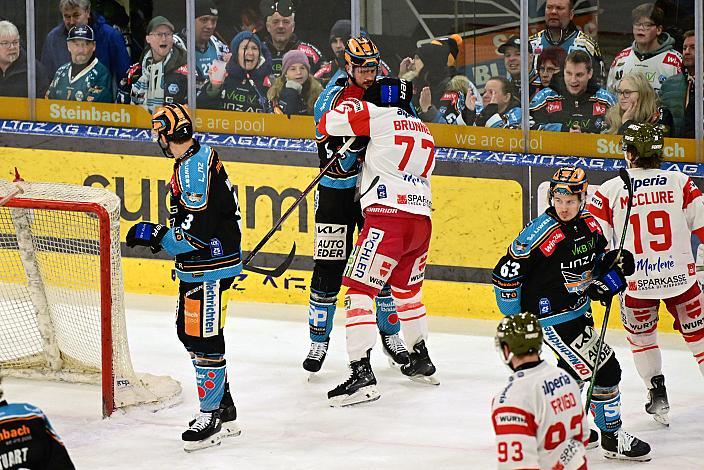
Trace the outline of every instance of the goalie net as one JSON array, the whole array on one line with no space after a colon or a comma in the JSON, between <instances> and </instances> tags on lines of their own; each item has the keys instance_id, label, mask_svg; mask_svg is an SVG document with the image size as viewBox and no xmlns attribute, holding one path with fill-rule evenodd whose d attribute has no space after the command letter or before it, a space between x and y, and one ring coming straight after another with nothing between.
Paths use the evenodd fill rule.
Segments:
<instances>
[{"instance_id":1,"label":"goalie net","mask_svg":"<svg viewBox=\"0 0 704 470\"><path fill-rule=\"evenodd\" d=\"M117 408L146 403L161 406L177 400L180 395L180 384L171 378L135 373L132 366L127 337L124 307L119 233L120 199L105 189L53 183L13 183L0 180L0 199L22 190L0 208L0 341L0 367L5 375L102 384L103 415L108 416Z\"/></svg>"}]
</instances>

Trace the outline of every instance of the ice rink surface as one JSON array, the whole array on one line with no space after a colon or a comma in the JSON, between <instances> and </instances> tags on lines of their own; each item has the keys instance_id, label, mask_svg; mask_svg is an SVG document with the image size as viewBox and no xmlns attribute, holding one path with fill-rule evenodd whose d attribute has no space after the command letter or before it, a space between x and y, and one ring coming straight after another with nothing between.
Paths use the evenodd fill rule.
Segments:
<instances>
[{"instance_id":1,"label":"ice rink surface","mask_svg":"<svg viewBox=\"0 0 704 470\"><path fill-rule=\"evenodd\" d=\"M506 382L509 371L500 361L492 341L493 323L432 319L428 344L430 355L437 367L441 385L437 387L413 383L389 367L378 342L371 359L382 397L375 402L337 410L327 405L326 392L348 378L343 324L335 325L328 357L321 373L311 382L300 364L309 350L306 306L230 303L226 328L228 371L243 435L225 440L220 446L188 454L183 451L180 436L198 407L192 366L174 331L173 298L141 298L128 298L127 318L132 361L137 371L171 375L183 385L183 400L179 405L153 413L142 408L117 413L107 420L100 419L100 396L98 387L6 379L5 396L10 402L28 401L42 408L63 439L78 469L355 469L495 469L494 438L489 417L491 399ZM608 336L623 366L622 394L625 429L652 444L653 461L646 463L612 461L604 459L599 449L589 451L590 469L642 468L679 470L704 468L701 459L702 423L704 419L703 380L693 360L677 335L663 335L663 359L671 407L669 430L661 426L643 411L645 392L621 333L610 331Z\"/></svg>"}]
</instances>

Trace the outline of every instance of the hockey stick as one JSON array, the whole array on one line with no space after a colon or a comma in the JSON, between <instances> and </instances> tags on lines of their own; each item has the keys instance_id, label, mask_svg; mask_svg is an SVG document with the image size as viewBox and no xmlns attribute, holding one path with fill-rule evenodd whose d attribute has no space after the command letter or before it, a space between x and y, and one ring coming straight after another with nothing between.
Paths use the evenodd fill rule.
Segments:
<instances>
[{"instance_id":1,"label":"hockey stick","mask_svg":"<svg viewBox=\"0 0 704 470\"><path fill-rule=\"evenodd\" d=\"M597 353L594 362L594 367L587 394L585 409L585 413L589 412L597 373L599 365L600 357L602 351L609 317L613 299L612 297L607 303L603 321L597 345ZM629 223L630 214L633 203L633 190L628 172L625 168L620 168L619 175L625 185L628 192L628 202L625 220L617 256L609 270L620 261L621 255L623 248Z\"/></svg>"},{"instance_id":2,"label":"hockey stick","mask_svg":"<svg viewBox=\"0 0 704 470\"><path fill-rule=\"evenodd\" d=\"M257 244L249 253L243 264L245 269L255 272L268 275L275 277L274 273L282 274L290 265L295 255L295 242L291 251L285 261L279 267L272 270L267 270L263 268L254 267L248 264L262 248L290 215L305 198L310 191L314 188L324 175L352 145L356 138L351 136L336 152L330 159L320 172L303 191L301 194L273 226L269 231Z\"/></svg>"},{"instance_id":3,"label":"hockey stick","mask_svg":"<svg viewBox=\"0 0 704 470\"><path fill-rule=\"evenodd\" d=\"M368 193L375 187L378 182L380 178L378 174L377 176L375 176L370 184L370 185L363 193L356 195L355 196L355 202L359 201L363 197Z\"/></svg>"}]
</instances>

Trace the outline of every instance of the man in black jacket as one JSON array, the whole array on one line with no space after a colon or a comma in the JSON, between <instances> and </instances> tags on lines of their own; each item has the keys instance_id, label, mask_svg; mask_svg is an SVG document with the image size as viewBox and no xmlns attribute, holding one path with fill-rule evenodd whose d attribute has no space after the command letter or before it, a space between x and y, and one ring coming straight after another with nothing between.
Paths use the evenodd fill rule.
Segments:
<instances>
[{"instance_id":1,"label":"man in black jacket","mask_svg":"<svg viewBox=\"0 0 704 470\"><path fill-rule=\"evenodd\" d=\"M566 59L563 76L563 80L558 80L555 88L545 88L536 94L530 103L530 114L535 128L542 130L568 132L599 133L604 129L606 112L616 102L615 98L611 93L594 82L593 78L592 61L589 55L581 50L576 50L569 53Z\"/></svg>"},{"instance_id":2,"label":"man in black jacket","mask_svg":"<svg viewBox=\"0 0 704 470\"><path fill-rule=\"evenodd\" d=\"M20 37L19 32L15 25L8 21L0 21L0 96L15 97L28 97L27 71L28 67L26 52L20 45ZM36 60L36 96L43 97L49 85L49 78L43 65Z\"/></svg>"}]
</instances>

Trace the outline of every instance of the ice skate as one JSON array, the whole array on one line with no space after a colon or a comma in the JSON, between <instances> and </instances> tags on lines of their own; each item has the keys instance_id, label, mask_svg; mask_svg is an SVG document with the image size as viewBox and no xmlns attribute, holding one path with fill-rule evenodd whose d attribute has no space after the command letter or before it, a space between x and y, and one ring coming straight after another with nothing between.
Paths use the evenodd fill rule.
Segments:
<instances>
[{"instance_id":1,"label":"ice skate","mask_svg":"<svg viewBox=\"0 0 704 470\"><path fill-rule=\"evenodd\" d=\"M654 420L666 426L669 426L669 419L668 414L670 408L663 375L656 375L651 380L652 388L648 390L648 401L645 405L646 412L652 415Z\"/></svg>"},{"instance_id":2,"label":"ice skate","mask_svg":"<svg viewBox=\"0 0 704 470\"><path fill-rule=\"evenodd\" d=\"M214 446L220 445L222 439L231 435L232 429L224 430L219 413L219 409L211 412L201 412L192 423L186 431L181 435L184 442L184 451L190 452ZM235 422L229 422L230 426Z\"/></svg>"},{"instance_id":3,"label":"ice skate","mask_svg":"<svg viewBox=\"0 0 704 470\"><path fill-rule=\"evenodd\" d=\"M585 448L588 450L593 449L599 447L599 434L596 430L592 429L590 429L590 433L589 440Z\"/></svg>"},{"instance_id":4,"label":"ice skate","mask_svg":"<svg viewBox=\"0 0 704 470\"><path fill-rule=\"evenodd\" d=\"M440 381L434 376L436 369L429 357L427 349L423 340L422 340L413 347L413 352L410 353L410 363L401 366L401 372L412 380L421 383L433 385L439 385Z\"/></svg>"},{"instance_id":5,"label":"ice skate","mask_svg":"<svg viewBox=\"0 0 704 470\"><path fill-rule=\"evenodd\" d=\"M307 371L313 373L318 372L321 368L326 356L329 343L329 339L323 342L311 342L310 350L307 357L303 363L303 368Z\"/></svg>"},{"instance_id":6,"label":"ice skate","mask_svg":"<svg viewBox=\"0 0 704 470\"><path fill-rule=\"evenodd\" d=\"M390 335L380 332L384 354L388 357L390 366L396 368L400 368L401 365L410 363L410 356L398 333L396 334Z\"/></svg>"},{"instance_id":7,"label":"ice skate","mask_svg":"<svg viewBox=\"0 0 704 470\"><path fill-rule=\"evenodd\" d=\"M381 397L376 386L377 382L370 365L368 355L360 360L351 362L350 366L351 370L351 374L348 380L338 386L334 389L328 392L328 399L331 407L343 407L376 400Z\"/></svg>"},{"instance_id":8,"label":"ice skate","mask_svg":"<svg viewBox=\"0 0 704 470\"><path fill-rule=\"evenodd\" d=\"M605 458L614 459L642 461L651 461L649 444L631 435L623 429L620 429L613 433L601 432L601 443Z\"/></svg>"}]
</instances>

